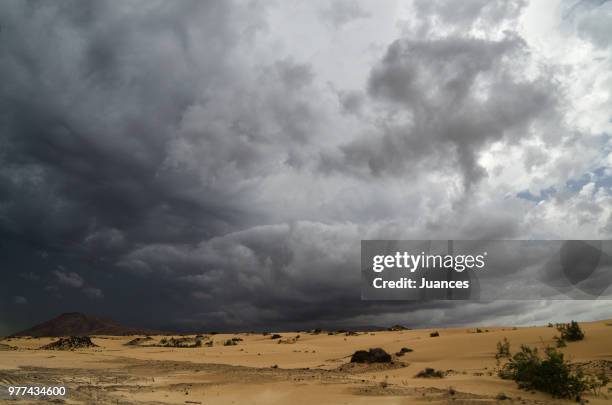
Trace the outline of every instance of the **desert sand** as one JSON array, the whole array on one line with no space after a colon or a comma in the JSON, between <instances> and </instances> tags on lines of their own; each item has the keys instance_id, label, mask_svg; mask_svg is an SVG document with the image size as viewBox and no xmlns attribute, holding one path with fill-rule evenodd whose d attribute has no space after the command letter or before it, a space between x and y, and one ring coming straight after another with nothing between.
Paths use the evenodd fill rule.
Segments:
<instances>
[{"instance_id":1,"label":"desert sand","mask_svg":"<svg viewBox=\"0 0 612 405\"><path fill-rule=\"evenodd\" d=\"M93 336L92 341L99 347L69 351L38 350L56 338L7 338L0 343L17 349L0 350L0 385L66 385L70 391L63 403L140 404L398 404L431 403L480 404L507 403L525 404L576 403L572 401L553 399L549 394L520 390L513 381L503 380L497 376L496 344L505 337L510 341L512 353L522 344L539 347L552 343L557 330L545 326L529 327L479 327L483 333L476 333L476 328L436 329L441 336L430 337L431 328L396 331L361 332L356 335L299 332L279 332L284 342L258 333L225 334L205 335L204 342L213 341L213 347L180 348L125 346L134 336ZM569 343L566 348L561 349L569 360L605 370L612 375L612 320L580 324L587 335L583 341ZM355 351L379 347L393 354L405 346L415 350L400 357L393 356L393 364L350 364L350 357ZM612 403L612 394L608 385L599 395L586 394L583 399L594 405ZM445 371L445 378L415 378L415 374L427 367ZM234 337L243 339L233 346L224 346L223 342ZM163 336L152 336L152 340L143 343L157 343ZM509 399L499 400L499 393L504 393Z\"/></svg>"}]
</instances>

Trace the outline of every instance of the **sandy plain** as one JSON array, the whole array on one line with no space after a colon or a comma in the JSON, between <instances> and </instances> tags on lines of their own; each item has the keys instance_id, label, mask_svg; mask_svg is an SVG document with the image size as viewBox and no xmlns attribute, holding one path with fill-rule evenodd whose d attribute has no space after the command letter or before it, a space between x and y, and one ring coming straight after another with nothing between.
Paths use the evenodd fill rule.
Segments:
<instances>
[{"instance_id":1,"label":"sandy plain","mask_svg":"<svg viewBox=\"0 0 612 405\"><path fill-rule=\"evenodd\" d=\"M93 336L92 340L99 347L69 351L38 350L42 345L52 342L55 338L16 338L2 340L1 344L12 346L11 350L0 350L0 386L17 385L65 385L69 391L65 398L56 398L54 403L85 404L263 404L473 404L570 404L574 401L554 399L547 394L520 390L513 381L503 380L497 376L496 344L505 337L510 341L512 353L524 344L541 348L552 343L557 330L546 326L528 327L480 327L483 333L476 333L476 328L436 329L441 336L430 337L431 328L396 331L361 332L356 335L298 332L280 332L283 342L258 333L248 333L204 335L204 342L213 341L213 347L175 348L124 345L135 337ZM603 370L612 378L612 320L580 324L587 335L583 341L570 343L562 350L571 362ZM393 356L393 364L349 364L350 357L354 351L376 347L395 353L405 346L415 350L400 357ZM599 395L587 394L583 399L592 405L612 403L612 392L609 384ZM445 371L445 378L415 378L416 373L427 367ZM6 393L0 403L48 403L50 399L6 399ZM222 342L235 337L242 339L236 346L224 346ZM150 343L156 343L163 337L154 335ZM510 399L500 400L499 393L503 393Z\"/></svg>"}]
</instances>

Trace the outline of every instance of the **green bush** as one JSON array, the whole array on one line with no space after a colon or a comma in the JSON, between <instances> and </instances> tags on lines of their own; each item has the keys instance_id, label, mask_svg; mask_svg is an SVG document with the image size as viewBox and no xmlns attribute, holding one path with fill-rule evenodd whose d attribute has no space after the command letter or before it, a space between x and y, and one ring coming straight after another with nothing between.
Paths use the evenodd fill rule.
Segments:
<instances>
[{"instance_id":1,"label":"green bush","mask_svg":"<svg viewBox=\"0 0 612 405\"><path fill-rule=\"evenodd\" d=\"M577 322L572 320L570 324L558 324L557 329L560 333L563 340L571 342L574 341L579 341L584 339L584 333Z\"/></svg>"},{"instance_id":2,"label":"green bush","mask_svg":"<svg viewBox=\"0 0 612 405\"><path fill-rule=\"evenodd\" d=\"M511 357L510 348L510 344L508 340L504 337L503 341L498 342L497 345L497 352L495 356L497 360L498 359L506 357Z\"/></svg>"},{"instance_id":3,"label":"green bush","mask_svg":"<svg viewBox=\"0 0 612 405\"><path fill-rule=\"evenodd\" d=\"M518 384L519 388L547 392L558 398L579 398L583 392L591 388L589 381L581 372L573 372L569 364L564 359L563 353L551 347L547 347L544 351L545 356L541 357L537 349L522 345L520 351L510 358L509 362L504 365L498 373L501 378L514 380Z\"/></svg>"},{"instance_id":4,"label":"green bush","mask_svg":"<svg viewBox=\"0 0 612 405\"><path fill-rule=\"evenodd\" d=\"M567 346L566 341L562 338L558 336L554 336L553 339L554 339L556 343L556 347L558 348L562 348Z\"/></svg>"}]
</instances>

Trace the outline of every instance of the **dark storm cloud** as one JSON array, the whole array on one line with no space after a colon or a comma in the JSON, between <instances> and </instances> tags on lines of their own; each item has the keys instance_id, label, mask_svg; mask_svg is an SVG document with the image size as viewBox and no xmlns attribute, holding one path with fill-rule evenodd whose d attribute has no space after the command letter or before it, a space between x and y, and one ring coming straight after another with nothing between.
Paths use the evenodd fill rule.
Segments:
<instances>
[{"instance_id":1,"label":"dark storm cloud","mask_svg":"<svg viewBox=\"0 0 612 405\"><path fill-rule=\"evenodd\" d=\"M0 53L0 75L7 78L0 97L2 133L0 159L0 223L3 241L17 241L29 249L52 253L47 259L27 270L42 273L47 281L76 287L80 277L76 272L52 270L59 264L71 263L84 275L95 270L101 260L106 267L122 252L130 249L136 244L201 239L246 223L239 193L218 185L201 183L198 174L173 166L169 150L189 106L214 104L219 90L227 80L234 80L237 74L231 54L237 43L248 40L261 25L256 5L237 9L228 2L165 2L155 5L144 2L127 2L120 5L103 2L3 3L2 46ZM3 267L22 267L24 253L6 249ZM88 297L103 298L102 289L90 285L83 291ZM238 156L233 161L246 162L250 156ZM211 152L208 163L213 168L215 155ZM226 158L216 150L218 159Z\"/></svg>"},{"instance_id":2,"label":"dark storm cloud","mask_svg":"<svg viewBox=\"0 0 612 405\"><path fill-rule=\"evenodd\" d=\"M264 8L252 3L237 6L228 2L128 2L119 6L104 2L47 3L36 2L5 4L0 69L2 76L13 78L2 89L2 143L0 179L0 230L4 241L3 264L7 273L34 272L41 282L19 287L33 296L35 288L49 287L37 297L38 305L57 312L62 307L95 308L82 299L104 299L109 313L138 299L148 306L150 294L190 302L183 294L191 285L183 273L192 273L199 283L221 270L234 283L243 283L236 269L220 262L220 268L209 268L211 258L185 256L183 250L216 235L247 228L261 219L250 208L249 194L257 179L275 172L267 167L271 158L299 167L303 159L299 151L316 129L317 107L312 104L307 89L315 76L309 65L283 55L249 69L240 53L266 25L261 17ZM170 311L158 310L170 324L182 305L173 300ZM153 291L124 295L120 290L136 291L138 283L146 283ZM269 287L260 285L258 289L250 285L245 291L258 296ZM63 305L47 305L62 296ZM238 298L223 292L215 298ZM250 296L239 297L249 303Z\"/></svg>"},{"instance_id":3,"label":"dark storm cloud","mask_svg":"<svg viewBox=\"0 0 612 405\"><path fill-rule=\"evenodd\" d=\"M477 163L479 153L483 147L505 138L515 143L525 135L530 124L539 119L549 119L555 108L555 85L544 76L530 81L513 75L524 55L524 42L519 38L511 36L497 41L457 37L429 40L401 39L391 44L381 61L371 72L368 87L370 96L384 103L389 103L391 108L408 115L405 123L383 127L380 134L371 134L351 142L341 148L340 162L336 162L337 156L326 155L323 159L323 168L349 167L366 168L366 173L378 176L387 174L401 175L409 169L414 173L420 170L444 170L450 167L459 168L467 187L488 174Z\"/></svg>"},{"instance_id":4,"label":"dark storm cloud","mask_svg":"<svg viewBox=\"0 0 612 405\"><path fill-rule=\"evenodd\" d=\"M54 243L80 243L85 234L107 228L133 233L139 239L178 239L229 227L239 216L240 208L227 203L228 196L217 190L204 198L191 196L185 190L192 185L188 177L163 168L168 143L186 108L201 96L196 91L224 79L227 55L242 33L227 22L234 17L228 4L220 2L166 3L157 8L135 3L127 3L124 10L105 4L77 3L74 11L65 3L54 5L42 3L12 4L3 34L8 46L2 50L2 75L15 78L4 90L2 99L5 152L2 157L2 194L10 197L4 209L5 226L16 234L38 236ZM191 48L206 49L206 55L195 61ZM198 218L198 224L185 218Z\"/></svg>"},{"instance_id":5,"label":"dark storm cloud","mask_svg":"<svg viewBox=\"0 0 612 405\"><path fill-rule=\"evenodd\" d=\"M525 75L529 50L522 38L511 32L490 39L468 36L466 31L515 21L523 2L462 1L458 10L441 1L414 3L418 25L378 48L365 32L360 47L376 53L364 68L364 79L347 89L319 75L343 76L344 65L321 67L318 50L309 49L309 42L335 44L313 27L313 33L287 45L285 31L307 17L290 13L276 26L269 26L278 3L201 1L124 2L88 1L36 2L2 2L0 74L5 79L0 87L0 256L4 279L0 287L0 325L12 324L15 330L63 311L95 312L150 327L267 328L397 323L467 323L525 311L529 304L381 303L359 301L359 240L366 238L506 238L521 234L523 202L482 200L472 209L449 200L448 190L428 184L428 175L457 174L464 185L456 199L471 197L476 186L490 175L479 163L482 150L498 140L518 145L533 124L556 117L557 90L549 77ZM334 31L335 38L375 16L355 1L342 1L314 11L324 32ZM527 167L544 164L533 152ZM443 36L434 29L441 24L449 28Z\"/></svg>"}]
</instances>

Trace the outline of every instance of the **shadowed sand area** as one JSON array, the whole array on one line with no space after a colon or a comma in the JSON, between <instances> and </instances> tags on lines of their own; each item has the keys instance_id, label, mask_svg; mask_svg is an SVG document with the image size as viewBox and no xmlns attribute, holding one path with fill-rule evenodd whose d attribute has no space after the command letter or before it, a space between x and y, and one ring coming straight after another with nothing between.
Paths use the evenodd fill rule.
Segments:
<instances>
[{"instance_id":1,"label":"shadowed sand area","mask_svg":"<svg viewBox=\"0 0 612 405\"><path fill-rule=\"evenodd\" d=\"M496 344L505 337L510 341L512 353L522 344L540 347L553 343L553 336L558 334L556 329L542 326L521 328L503 327L480 327L483 333L476 333L476 328L437 329L441 336L430 338L431 329L425 329L360 333L356 336L344 334L280 332L281 340L258 334L228 334L204 335L202 347L179 348L147 346L159 342L164 336L156 336L128 345L136 336L93 336L92 340L98 347L69 351L37 350L42 346L56 340L52 338L17 338L2 340L2 344L14 347L0 351L0 385L66 385L70 392L64 403L213 404L398 404L431 403L475 404L512 403L520 404L575 403L571 401L553 399L547 394L519 390L513 381L501 380L496 374ZM562 351L572 363L580 363L603 370L612 376L612 320L580 324L587 335L583 341L569 343ZM400 357L393 355L393 364L349 364L350 357L355 351L376 347L395 353L405 346L415 350ZM591 404L612 404L612 395L608 385L599 396L588 394L583 397ZM415 374L427 367L445 371L445 378L415 378ZM236 345L225 346L224 342L235 337L241 338ZM501 392L511 399L495 399ZM205 344L213 340L212 348Z\"/></svg>"}]
</instances>

